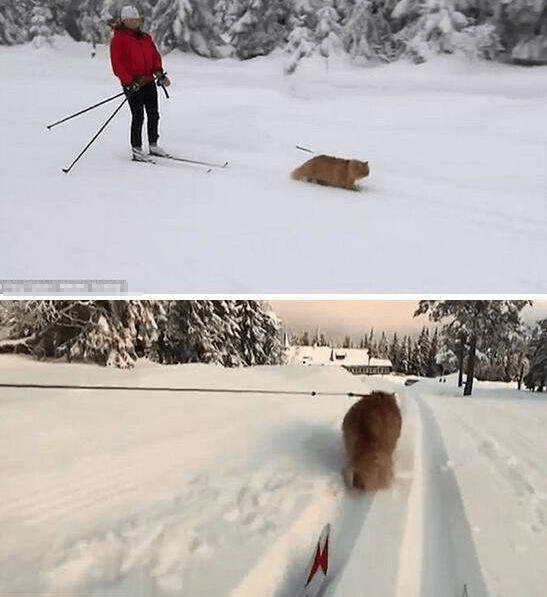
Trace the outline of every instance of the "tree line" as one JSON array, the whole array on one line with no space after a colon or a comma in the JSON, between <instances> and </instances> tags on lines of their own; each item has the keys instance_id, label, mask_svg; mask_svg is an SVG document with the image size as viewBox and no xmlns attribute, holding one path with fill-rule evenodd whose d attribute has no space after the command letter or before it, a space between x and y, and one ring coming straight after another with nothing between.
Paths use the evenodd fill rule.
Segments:
<instances>
[{"instance_id":1,"label":"tree line","mask_svg":"<svg viewBox=\"0 0 547 597\"><path fill-rule=\"evenodd\" d=\"M459 372L458 379L459 386L464 386L465 395L471 394L473 380L516 382L519 389L523 383L531 390L543 391L547 374L547 320L538 321L531 329L523 323L520 314L525 306L531 305L531 301L420 301L414 317L426 316L433 322L441 325L431 330L425 325L418 335L402 335L396 332L389 337L385 332L375 333L374 329L362 337L354 340L348 335L341 341L330 341L324 333L305 332L292 334L291 343L298 345L332 346L336 348L358 348L367 349L372 357L389 359L393 366L393 371L405 375L431 377Z\"/></svg>"},{"instance_id":2,"label":"tree line","mask_svg":"<svg viewBox=\"0 0 547 597\"><path fill-rule=\"evenodd\" d=\"M42 300L38 301L0 301L0 328L9 333L0 343L0 352L26 353L42 359L66 359L70 361L91 361L105 366L132 367L140 357L166 364L185 363L213 363L227 367L280 364L284 361L283 324L264 301L220 300L153 301L149 300ZM370 332L354 342L348 335L339 343L331 343L324 333L312 334L306 331L292 336L289 343L367 349L372 357L390 359L395 373L427 377L450 374L459 371L459 382L467 396L472 392L473 379L510 382L543 392L547 375L547 318L530 328L521 319L521 310L532 303L527 300L466 301L462 300L423 300L418 303L414 317L424 316L437 325L433 330L426 326L416 336Z\"/></svg>"},{"instance_id":3,"label":"tree line","mask_svg":"<svg viewBox=\"0 0 547 597\"><path fill-rule=\"evenodd\" d=\"M346 54L357 60L390 62L404 57L418 63L435 54L460 52L486 59L510 60L517 63L531 64L547 62L547 0L501 2L496 0L183 0L23 0L0 3L0 44L33 43L40 46L55 34L66 33L76 40L95 44L108 42L108 23L118 16L122 5L130 3L137 7L144 18L145 28L150 31L163 51L178 49L208 57L232 56L245 60L281 49L286 55L285 71L292 74L302 58L315 54L328 58L336 54Z\"/></svg>"},{"instance_id":4,"label":"tree line","mask_svg":"<svg viewBox=\"0 0 547 597\"><path fill-rule=\"evenodd\" d=\"M0 303L0 324L9 331L9 339L0 342L0 352L28 353L42 359L66 359L70 361L91 361L101 365L132 368L139 357L165 364L190 363L213 363L227 367L276 364L282 359L282 342L279 320L266 304L260 301L198 300L176 301L126 300L93 301L89 300L53 300L49 301L16 301Z\"/></svg>"}]
</instances>

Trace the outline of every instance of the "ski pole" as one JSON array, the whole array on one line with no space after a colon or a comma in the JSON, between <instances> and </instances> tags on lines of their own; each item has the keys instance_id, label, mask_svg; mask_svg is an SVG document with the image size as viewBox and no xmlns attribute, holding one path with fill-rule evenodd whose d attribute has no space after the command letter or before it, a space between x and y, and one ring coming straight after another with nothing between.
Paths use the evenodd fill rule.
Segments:
<instances>
[{"instance_id":1,"label":"ski pole","mask_svg":"<svg viewBox=\"0 0 547 597\"><path fill-rule=\"evenodd\" d=\"M169 98L169 95L165 86L164 85L160 85L160 86L163 90L166 96L166 98Z\"/></svg>"},{"instance_id":2,"label":"ski pole","mask_svg":"<svg viewBox=\"0 0 547 597\"><path fill-rule=\"evenodd\" d=\"M72 168L75 164L87 150L114 117L123 106L128 100L128 97L126 97L114 112L108 119L96 134L90 141L86 146L75 159L67 169L63 168L62 171L67 174Z\"/></svg>"},{"instance_id":3,"label":"ski pole","mask_svg":"<svg viewBox=\"0 0 547 597\"><path fill-rule=\"evenodd\" d=\"M113 100L119 97L124 94L123 90L122 92L109 98L102 101L94 105L84 109L52 124L45 126L49 130L55 126L84 113L104 104Z\"/></svg>"}]
</instances>

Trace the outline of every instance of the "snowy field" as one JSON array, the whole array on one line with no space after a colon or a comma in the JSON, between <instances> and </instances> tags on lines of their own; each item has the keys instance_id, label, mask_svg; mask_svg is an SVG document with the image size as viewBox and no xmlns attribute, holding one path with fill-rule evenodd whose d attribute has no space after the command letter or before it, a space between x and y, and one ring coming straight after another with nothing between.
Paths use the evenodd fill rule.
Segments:
<instances>
[{"instance_id":1,"label":"snowy field","mask_svg":"<svg viewBox=\"0 0 547 597\"><path fill-rule=\"evenodd\" d=\"M0 388L0 594L14 596L135 597L296 597L305 582L305 569L322 526L329 521L332 527L328 583L322 597L461 597L466 584L469 597L545 596L547 545L547 402L540 396L514 390L503 384L477 384L476 396L463 400L452 378L445 384L426 379L406 389L400 377L356 377L332 367L266 367L228 370L202 365L163 367L141 362L134 371L108 370L89 365L35 363L22 357L4 356L0 359L1 383L158 386L229 389L234 393L80 390ZM345 491L340 475L340 428L343 415L355 399L330 393L365 392L372 388L396 389L403 412L403 432L396 451L396 479L391 490L355 496ZM236 389L315 392L320 395L240 393Z\"/></svg>"},{"instance_id":2,"label":"snowy field","mask_svg":"<svg viewBox=\"0 0 547 597\"><path fill-rule=\"evenodd\" d=\"M542 259L547 250L545 199L547 195L547 67L525 68L446 57L418 66L403 62L369 69L317 59L303 64L292 77L282 75L282 54L243 62L231 60L211 61L175 52L164 57L165 67L173 81L169 101L161 94L161 144L175 154L196 159L231 162L229 168L206 173L205 168L169 162L154 166L129 162L129 111L125 107L68 176L62 173L114 110L118 100L48 131L46 125L120 91L104 46L93 60L87 46L60 38L56 48L0 47L0 71L5 82L0 93L2 212L0 270L4 278L126 278L130 292L393 292L522 292L547 290ZM358 193L290 181L289 172L311 156L296 149L297 143L318 152L370 161L371 174Z\"/></svg>"}]
</instances>

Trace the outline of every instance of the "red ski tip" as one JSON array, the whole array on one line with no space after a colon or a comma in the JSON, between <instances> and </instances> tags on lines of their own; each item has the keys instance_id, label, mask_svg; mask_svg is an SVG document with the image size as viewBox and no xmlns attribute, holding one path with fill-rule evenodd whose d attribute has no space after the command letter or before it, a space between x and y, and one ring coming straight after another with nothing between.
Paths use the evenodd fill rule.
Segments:
<instances>
[{"instance_id":1,"label":"red ski tip","mask_svg":"<svg viewBox=\"0 0 547 597\"><path fill-rule=\"evenodd\" d=\"M315 556L305 585L308 586L318 571L322 569L324 577L327 575L328 567L329 539L330 527L327 523L323 530L317 544Z\"/></svg>"}]
</instances>

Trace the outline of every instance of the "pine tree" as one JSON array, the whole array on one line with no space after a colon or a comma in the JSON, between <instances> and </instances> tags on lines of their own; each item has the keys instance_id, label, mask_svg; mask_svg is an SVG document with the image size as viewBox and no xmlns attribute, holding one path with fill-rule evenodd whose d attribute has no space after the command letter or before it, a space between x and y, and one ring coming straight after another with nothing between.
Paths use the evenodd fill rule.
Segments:
<instances>
[{"instance_id":1,"label":"pine tree","mask_svg":"<svg viewBox=\"0 0 547 597\"><path fill-rule=\"evenodd\" d=\"M435 331L430 343L430 348L428 356L427 354L427 358L426 377L433 377L437 375L438 371L437 359L437 355L439 350L439 337L437 328L435 328Z\"/></svg>"},{"instance_id":2,"label":"pine tree","mask_svg":"<svg viewBox=\"0 0 547 597\"><path fill-rule=\"evenodd\" d=\"M162 303L157 301L71 301L58 300L54 301L21 301L11 304L9 320L12 338L24 338L31 352L39 358L56 358L65 357L69 360L81 360L125 368L132 367L139 356L152 356L158 339L161 322L164 313Z\"/></svg>"},{"instance_id":3,"label":"pine tree","mask_svg":"<svg viewBox=\"0 0 547 597\"><path fill-rule=\"evenodd\" d=\"M410 366L410 359L409 342L410 340L408 336L405 336L401 343L400 358L400 362L399 369L402 374L407 375L409 374Z\"/></svg>"},{"instance_id":4,"label":"pine tree","mask_svg":"<svg viewBox=\"0 0 547 597\"><path fill-rule=\"evenodd\" d=\"M457 370L457 357L454 351L445 344L442 344L436 355L436 360L435 358L436 365L440 370L441 375L445 376Z\"/></svg>"},{"instance_id":5,"label":"pine tree","mask_svg":"<svg viewBox=\"0 0 547 597\"><path fill-rule=\"evenodd\" d=\"M220 57L223 43L216 29L213 11L213 0L159 0L153 9L151 33L162 51L167 51L176 48L188 52L194 52L199 55L207 57Z\"/></svg>"},{"instance_id":6,"label":"pine tree","mask_svg":"<svg viewBox=\"0 0 547 597\"><path fill-rule=\"evenodd\" d=\"M346 49L353 58L362 57L369 59L378 59L388 62L395 60L402 53L403 45L393 34L388 11L385 9L389 4L383 4L378 0L356 0L344 24L344 44Z\"/></svg>"},{"instance_id":7,"label":"pine tree","mask_svg":"<svg viewBox=\"0 0 547 597\"><path fill-rule=\"evenodd\" d=\"M30 3L25 0L15 2L4 2L0 3L0 44L5 45L12 45L22 43L28 40L28 30L27 25L28 13L30 9Z\"/></svg>"},{"instance_id":8,"label":"pine tree","mask_svg":"<svg viewBox=\"0 0 547 597\"><path fill-rule=\"evenodd\" d=\"M212 301L170 301L167 317L168 321L164 335L164 363L214 363L221 364L221 358L216 349L215 340L218 344L219 332L214 326L214 307Z\"/></svg>"},{"instance_id":9,"label":"pine tree","mask_svg":"<svg viewBox=\"0 0 547 597\"><path fill-rule=\"evenodd\" d=\"M524 379L526 387L534 391L543 392L547 381L547 318L537 323L537 327L534 332L530 341L530 352L531 356L529 372Z\"/></svg>"},{"instance_id":10,"label":"pine tree","mask_svg":"<svg viewBox=\"0 0 547 597\"><path fill-rule=\"evenodd\" d=\"M502 44L515 62L526 64L547 63L547 0L538 0L534 1L524 0L513 0L509 2L500 2L495 5L494 20Z\"/></svg>"},{"instance_id":11,"label":"pine tree","mask_svg":"<svg viewBox=\"0 0 547 597\"><path fill-rule=\"evenodd\" d=\"M230 41L236 56L241 59L247 59L268 54L286 40L287 36L286 22L288 17L288 8L283 0L239 0L240 11L238 15L238 19L234 21L229 31Z\"/></svg>"},{"instance_id":12,"label":"pine tree","mask_svg":"<svg viewBox=\"0 0 547 597\"><path fill-rule=\"evenodd\" d=\"M391 13L396 32L394 37L404 44L406 54L418 63L424 61L433 54L461 51L469 55L493 59L502 48L499 36L493 23L486 20L490 12L485 6L486 2L470 3L458 0L400 0Z\"/></svg>"},{"instance_id":13,"label":"pine tree","mask_svg":"<svg viewBox=\"0 0 547 597\"><path fill-rule=\"evenodd\" d=\"M43 5L35 5L32 9L30 19L29 35L35 48L41 48L45 43L50 43L55 29L52 13L48 7L42 4Z\"/></svg>"},{"instance_id":14,"label":"pine tree","mask_svg":"<svg viewBox=\"0 0 547 597\"><path fill-rule=\"evenodd\" d=\"M230 367L280 363L283 351L280 323L268 307L258 301L222 301L194 300L192 301L170 301L167 315L167 322L161 342L160 360L167 363L212 363Z\"/></svg>"},{"instance_id":15,"label":"pine tree","mask_svg":"<svg viewBox=\"0 0 547 597\"><path fill-rule=\"evenodd\" d=\"M402 352L397 333L395 331L388 353L388 357L392 363L394 372L402 372Z\"/></svg>"},{"instance_id":16,"label":"pine tree","mask_svg":"<svg viewBox=\"0 0 547 597\"><path fill-rule=\"evenodd\" d=\"M288 59L284 66L284 73L288 75L293 74L301 60L306 57L312 55L316 47L316 43L313 37L312 31L308 28L303 26L298 26L293 29L288 36L287 43L283 51L288 55Z\"/></svg>"},{"instance_id":17,"label":"pine tree","mask_svg":"<svg viewBox=\"0 0 547 597\"><path fill-rule=\"evenodd\" d=\"M471 395L475 373L477 350L486 345L505 335L522 333L523 327L520 317L520 311L532 302L525 300L503 301L465 301L459 300L437 301L421 300L414 316L427 314L432 321L448 320L444 327L445 333L452 334L453 339L464 333L468 341L467 377L463 395Z\"/></svg>"},{"instance_id":18,"label":"pine tree","mask_svg":"<svg viewBox=\"0 0 547 597\"><path fill-rule=\"evenodd\" d=\"M421 364L420 351L419 346L417 341L413 341L409 337L408 346L408 352L409 356L408 371L409 374L418 376L421 375Z\"/></svg>"},{"instance_id":19,"label":"pine tree","mask_svg":"<svg viewBox=\"0 0 547 597\"><path fill-rule=\"evenodd\" d=\"M343 30L340 24L340 16L335 8L333 0L325 0L324 4L317 13L317 25L315 31L315 38L319 48L321 55L327 58L333 54L337 53L343 50Z\"/></svg>"},{"instance_id":20,"label":"pine tree","mask_svg":"<svg viewBox=\"0 0 547 597\"><path fill-rule=\"evenodd\" d=\"M414 359L416 370L416 374L425 377L427 374L429 365L430 347L429 332L427 328L423 327L415 346L415 355Z\"/></svg>"},{"instance_id":21,"label":"pine tree","mask_svg":"<svg viewBox=\"0 0 547 597\"><path fill-rule=\"evenodd\" d=\"M388 344L385 332L382 331L382 333L376 349L377 357L380 358L384 359L388 357Z\"/></svg>"},{"instance_id":22,"label":"pine tree","mask_svg":"<svg viewBox=\"0 0 547 597\"><path fill-rule=\"evenodd\" d=\"M279 333L279 323L271 311L265 310L263 305L258 301L236 301L239 311L240 340L241 350L245 365L266 365L280 362L281 348L281 339Z\"/></svg>"}]
</instances>

